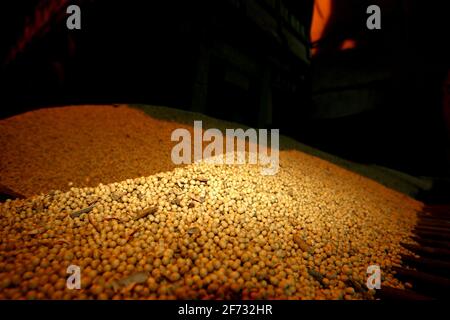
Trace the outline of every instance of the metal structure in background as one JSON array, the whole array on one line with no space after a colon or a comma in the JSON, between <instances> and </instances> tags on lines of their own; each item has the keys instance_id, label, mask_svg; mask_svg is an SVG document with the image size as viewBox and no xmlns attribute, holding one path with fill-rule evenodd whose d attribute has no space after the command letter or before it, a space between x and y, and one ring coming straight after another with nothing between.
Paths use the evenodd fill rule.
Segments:
<instances>
[{"instance_id":1,"label":"metal structure in background","mask_svg":"<svg viewBox=\"0 0 450 320\"><path fill-rule=\"evenodd\" d=\"M403 281L409 282L413 286L404 290L396 289L388 287L382 287L378 294L381 299L390 300L417 300L440 299L449 299L450 281L449 277L450 265L450 205L431 205L424 208L422 212L418 214L418 222L413 232L413 239L419 244L415 245L407 244L401 244L406 248L412 251L415 255L402 256L403 267L393 267L396 273L396 277Z\"/></svg>"},{"instance_id":2,"label":"metal structure in background","mask_svg":"<svg viewBox=\"0 0 450 320\"><path fill-rule=\"evenodd\" d=\"M67 0L47 0L39 2L32 17L28 18L22 34L8 53L6 67L11 103L31 108L43 105L58 105L72 103L97 103L120 102L156 104L202 112L220 118L258 127L284 126L285 132L295 127L289 114L293 108L300 109L308 102L310 53L309 32L314 1L268 0L245 0L195 1L188 4L176 1L165 1L158 4L130 4L124 5L102 0L83 1L79 3L82 9L82 30L71 32L65 29L65 9L68 4Z\"/></svg>"},{"instance_id":3,"label":"metal structure in background","mask_svg":"<svg viewBox=\"0 0 450 320\"><path fill-rule=\"evenodd\" d=\"M194 82L192 109L220 118L235 121L258 127L283 127L288 130L293 124L287 114L295 109L300 110L308 99L309 87L307 82L310 60L309 27L312 14L312 1L304 2L302 6L295 6L293 1L257 0L240 1L228 0L223 3L223 7L215 5L211 9L204 28L201 32L204 36L204 41L199 44L199 52ZM223 10L229 14L219 14Z\"/></svg>"}]
</instances>

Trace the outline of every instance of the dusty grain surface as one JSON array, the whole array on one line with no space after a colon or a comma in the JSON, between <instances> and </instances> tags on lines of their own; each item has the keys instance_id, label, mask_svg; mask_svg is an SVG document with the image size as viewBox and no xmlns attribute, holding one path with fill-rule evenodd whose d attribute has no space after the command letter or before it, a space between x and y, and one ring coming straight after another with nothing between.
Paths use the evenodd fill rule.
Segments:
<instances>
[{"instance_id":1,"label":"dusty grain surface","mask_svg":"<svg viewBox=\"0 0 450 320\"><path fill-rule=\"evenodd\" d=\"M173 122L157 120L147 116L138 110L126 107L100 106L76 106L59 108L43 109L23 114L0 121L0 143L2 147L0 161L0 183L19 193L29 196L54 189L67 190L72 186L95 186L99 183L107 183L149 175L174 168L170 158L170 152L173 145L170 139L171 132L175 129L184 126Z\"/></svg>"},{"instance_id":2,"label":"dusty grain surface","mask_svg":"<svg viewBox=\"0 0 450 320\"><path fill-rule=\"evenodd\" d=\"M1 161L1 182L28 194L43 194L0 204L0 299L9 299L252 299L373 299L374 291L365 289L367 266L380 265L383 277L382 285L404 289L404 284L396 279L391 269L402 264L401 255L410 253L399 244L412 242L410 236L422 204L382 185L323 160L294 150L280 152L280 170L276 176L264 176L257 165L214 165L198 163L175 169L170 161L170 133L181 124L153 119L134 109L105 107L88 108L70 107L57 110L43 110L2 121L0 126L6 154ZM80 266L82 271L82 290L66 290L67 268L70 264ZM81 187L68 187L69 180Z\"/></svg>"},{"instance_id":3,"label":"dusty grain surface","mask_svg":"<svg viewBox=\"0 0 450 320\"><path fill-rule=\"evenodd\" d=\"M221 165L195 164L150 176L89 188L72 188L67 192L58 191L22 200L8 201L0 205L0 286L2 299L251 299L373 299L375 291L366 289L367 267L375 264L382 269L382 286L404 288L404 284L393 277L392 266L401 266L401 254L409 254L399 243L412 243L410 236L420 204L368 180L308 156L294 154L286 156L277 176L263 176L256 165ZM81 290L66 290L67 268L71 265L80 266L82 271Z\"/></svg>"}]
</instances>

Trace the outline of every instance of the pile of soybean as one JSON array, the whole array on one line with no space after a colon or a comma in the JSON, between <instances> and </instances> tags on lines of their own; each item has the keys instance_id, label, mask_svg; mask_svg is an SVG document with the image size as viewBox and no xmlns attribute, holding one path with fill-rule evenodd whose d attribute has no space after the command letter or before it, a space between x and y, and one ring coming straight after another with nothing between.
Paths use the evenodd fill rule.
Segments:
<instances>
[{"instance_id":1,"label":"pile of soybean","mask_svg":"<svg viewBox=\"0 0 450 320\"><path fill-rule=\"evenodd\" d=\"M80 187L92 187L102 183L109 183L153 174L164 171L172 170L175 166L171 160L171 149L176 144L171 141L171 134L175 129L182 128L190 129L190 127L176 122L161 120L148 116L139 110L122 105L118 106L94 106L74 106L40 109L17 115L0 121L0 143L2 147L0 161L0 184L22 195L31 196L56 189L67 191L71 186Z\"/></svg>"},{"instance_id":2,"label":"pile of soybean","mask_svg":"<svg viewBox=\"0 0 450 320\"><path fill-rule=\"evenodd\" d=\"M153 175L95 187L71 188L68 192L54 191L22 200L8 201L0 205L0 299L373 299L375 291L366 288L367 266L380 265L383 285L404 289L405 284L395 279L391 267L401 265L401 254L408 253L399 243L412 243L410 236L421 204L367 179L311 156L292 151L282 153L280 171L275 176L263 176L258 165L218 165L198 163ZM67 268L72 265L81 267L81 289L69 289Z\"/></svg>"}]
</instances>

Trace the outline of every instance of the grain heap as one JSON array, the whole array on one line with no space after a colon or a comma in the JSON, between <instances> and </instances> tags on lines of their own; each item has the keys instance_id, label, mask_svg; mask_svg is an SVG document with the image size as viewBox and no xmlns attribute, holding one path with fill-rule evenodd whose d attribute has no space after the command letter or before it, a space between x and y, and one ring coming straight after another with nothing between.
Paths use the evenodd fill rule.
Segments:
<instances>
[{"instance_id":1,"label":"grain heap","mask_svg":"<svg viewBox=\"0 0 450 320\"><path fill-rule=\"evenodd\" d=\"M403 284L393 277L389 267L401 264L400 254L407 252L398 243L409 242L410 231L414 225L419 204L374 182L344 170L324 161L296 152L285 152L281 159L280 172L274 176L262 176L257 165L226 166L199 163L145 177L89 188L72 188L67 192L55 191L23 200L8 201L0 205L0 298L57 299L147 299L268 299L272 298L305 299L372 299L374 292L365 290L367 265L377 264L381 267L383 279L382 285L403 288ZM66 289L67 269L69 265L81 266L81 290Z\"/></svg>"},{"instance_id":2,"label":"grain heap","mask_svg":"<svg viewBox=\"0 0 450 320\"><path fill-rule=\"evenodd\" d=\"M171 160L170 155L173 144L170 139L172 131L178 128L191 128L179 123L155 119L138 110L124 106L71 106L67 107L43 109L25 113L0 121L0 143L2 147L0 161L0 184L26 196L36 195L42 192L46 193L54 189L68 191L72 185L78 187L95 186L101 183L109 183L154 174L158 172L171 170L175 167Z\"/></svg>"}]
</instances>

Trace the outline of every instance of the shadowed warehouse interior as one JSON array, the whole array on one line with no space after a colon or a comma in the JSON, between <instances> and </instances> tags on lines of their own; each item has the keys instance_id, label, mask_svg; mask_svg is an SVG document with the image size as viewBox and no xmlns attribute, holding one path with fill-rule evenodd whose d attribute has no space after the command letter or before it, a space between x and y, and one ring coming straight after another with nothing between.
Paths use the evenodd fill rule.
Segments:
<instances>
[{"instance_id":1,"label":"shadowed warehouse interior","mask_svg":"<svg viewBox=\"0 0 450 320\"><path fill-rule=\"evenodd\" d=\"M365 9L370 3L366 1L261 1L196 1L189 3L170 1L144 5L139 2L124 6L119 2L83 1L83 28L72 32L64 28L66 1L47 0L16 4L8 3L2 13L2 31L5 35L1 50L3 61L1 82L4 95L3 116L42 106L84 103L146 103L190 110L256 127L279 127L284 133L313 146L351 160L382 165L417 175L439 176L449 174L448 127L444 117L444 92L448 92L448 85L444 87L448 64L443 31L444 12L437 7L415 1L377 1L382 9L382 30L367 30Z\"/></svg>"}]
</instances>

